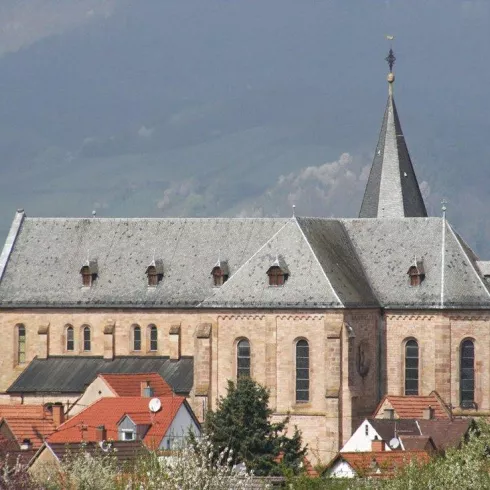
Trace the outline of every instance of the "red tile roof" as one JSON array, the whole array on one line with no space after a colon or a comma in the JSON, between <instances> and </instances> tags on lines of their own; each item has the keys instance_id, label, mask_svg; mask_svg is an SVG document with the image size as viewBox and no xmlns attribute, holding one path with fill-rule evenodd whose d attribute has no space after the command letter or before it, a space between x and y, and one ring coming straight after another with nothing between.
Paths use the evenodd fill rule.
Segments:
<instances>
[{"instance_id":1,"label":"red tile roof","mask_svg":"<svg viewBox=\"0 0 490 490\"><path fill-rule=\"evenodd\" d=\"M419 419L423 418L423 410L430 406L434 411L434 419L447 419L451 418L450 412L448 408L437 393L434 390L429 396L399 396L387 395L382 399L375 412L374 417L384 416L381 410L386 401L391 405L395 412L395 417L402 419Z\"/></svg>"},{"instance_id":2,"label":"red tile roof","mask_svg":"<svg viewBox=\"0 0 490 490\"><path fill-rule=\"evenodd\" d=\"M118 440L118 434L117 425L124 415L130 415L135 422L134 418L145 421L150 427L144 438L144 442L149 448L157 447L170 426L181 405L185 402L185 397L173 396L159 397L162 407L157 413L151 415L148 406L150 398L138 397L126 397L104 398L97 401L61 425L49 438L49 443L66 443L86 441L96 441L96 428L102 425L106 428L108 440Z\"/></svg>"},{"instance_id":3,"label":"red tile roof","mask_svg":"<svg viewBox=\"0 0 490 490\"><path fill-rule=\"evenodd\" d=\"M16 405L0 405L0 417L3 423L7 425L16 441L20 445L26 439L30 439L33 449L38 449L43 443L44 439L53 433L55 429L52 413L42 405L24 405L18 404Z\"/></svg>"},{"instance_id":4,"label":"red tile roof","mask_svg":"<svg viewBox=\"0 0 490 490\"><path fill-rule=\"evenodd\" d=\"M157 397L164 396L168 396L172 394L172 389L158 373L117 374L100 374L99 377L103 379L116 396L127 397L137 397L141 396L141 383L148 382L153 391L153 396Z\"/></svg>"},{"instance_id":5,"label":"red tile roof","mask_svg":"<svg viewBox=\"0 0 490 490\"><path fill-rule=\"evenodd\" d=\"M430 459L429 454L425 451L380 451L376 452L353 452L339 453L337 457L328 465L331 469L335 463L340 460L346 461L349 465L359 476L383 478L391 477L395 472L411 462L415 461L420 464L426 464Z\"/></svg>"}]
</instances>

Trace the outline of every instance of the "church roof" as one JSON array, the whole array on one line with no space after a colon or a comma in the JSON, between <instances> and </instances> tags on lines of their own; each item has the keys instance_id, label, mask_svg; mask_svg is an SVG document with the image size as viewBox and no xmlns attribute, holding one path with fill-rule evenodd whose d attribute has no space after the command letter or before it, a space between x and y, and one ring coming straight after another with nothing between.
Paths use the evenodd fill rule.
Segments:
<instances>
[{"instance_id":1,"label":"church roof","mask_svg":"<svg viewBox=\"0 0 490 490\"><path fill-rule=\"evenodd\" d=\"M390 218L413 217L426 217L427 213L408 150L398 115L392 90L393 78L390 84L390 90L376 150L359 215L360 218Z\"/></svg>"},{"instance_id":2,"label":"church roof","mask_svg":"<svg viewBox=\"0 0 490 490\"><path fill-rule=\"evenodd\" d=\"M10 248L0 283L0 307L11 307L226 308L334 308L357 307L416 308L490 308L490 292L478 266L478 258L444 218L349 219L296 218L284 219L198 218L190 219L29 218L16 216L13 226L15 238ZM288 276L283 286L269 286L267 272L278 256L287 264ZM88 251L98 262L98 274L91 287L83 287L79 269L86 259ZM164 268L163 278L156 287L148 287L146 268L155 253L161 258ZM215 287L211 272L218 254L229 264L229 279L220 287ZM424 262L424 277L419 287L411 287L406 272L415 260Z\"/></svg>"},{"instance_id":3,"label":"church roof","mask_svg":"<svg viewBox=\"0 0 490 490\"><path fill-rule=\"evenodd\" d=\"M182 357L178 360L171 360L167 357L157 356L148 357L122 356L109 360L100 357L58 356L51 356L46 359L34 358L14 382L7 390L8 393L83 393L85 389L99 374L148 373L158 373L172 389L174 393L187 394L191 391L193 384L193 373L194 365L192 357Z\"/></svg>"}]
</instances>

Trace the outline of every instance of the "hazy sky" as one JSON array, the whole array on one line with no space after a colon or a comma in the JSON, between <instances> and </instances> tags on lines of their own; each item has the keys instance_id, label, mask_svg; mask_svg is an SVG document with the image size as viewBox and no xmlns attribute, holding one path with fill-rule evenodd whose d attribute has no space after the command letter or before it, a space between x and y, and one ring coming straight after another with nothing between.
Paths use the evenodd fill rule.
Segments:
<instances>
[{"instance_id":1,"label":"hazy sky","mask_svg":"<svg viewBox=\"0 0 490 490\"><path fill-rule=\"evenodd\" d=\"M29 216L89 216L94 208L100 216L152 216L189 215L270 216L290 214L293 203L301 215L356 217L377 139L387 95L385 57L390 46L384 35L395 34L396 100L408 146L431 215L440 215L440 199L448 198L448 217L475 250L490 259L490 231L488 226L490 141L490 0L398 0L394 1L334 0L3 0L0 4L0 149L2 176L0 183L0 239L4 239L16 208L23 207Z\"/></svg>"}]
</instances>

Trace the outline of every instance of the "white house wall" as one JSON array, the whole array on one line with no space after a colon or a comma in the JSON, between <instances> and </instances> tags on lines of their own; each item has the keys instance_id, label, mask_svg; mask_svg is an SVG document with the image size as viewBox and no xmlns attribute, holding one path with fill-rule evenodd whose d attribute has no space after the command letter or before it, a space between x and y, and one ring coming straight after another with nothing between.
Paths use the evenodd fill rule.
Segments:
<instances>
[{"instance_id":1,"label":"white house wall","mask_svg":"<svg viewBox=\"0 0 490 490\"><path fill-rule=\"evenodd\" d=\"M176 443L180 443L188 433L190 429L195 435L200 435L200 429L189 412L185 404L182 404L173 420L160 445L160 449L169 449L169 443L171 448Z\"/></svg>"},{"instance_id":2,"label":"white house wall","mask_svg":"<svg viewBox=\"0 0 490 490\"><path fill-rule=\"evenodd\" d=\"M381 437L367 420L364 420L358 428L344 445L340 451L341 452L371 452L371 447L372 442L376 437L381 440ZM391 451L391 449L386 443L385 448L386 451ZM367 436L366 433L366 426L367 428Z\"/></svg>"}]
</instances>

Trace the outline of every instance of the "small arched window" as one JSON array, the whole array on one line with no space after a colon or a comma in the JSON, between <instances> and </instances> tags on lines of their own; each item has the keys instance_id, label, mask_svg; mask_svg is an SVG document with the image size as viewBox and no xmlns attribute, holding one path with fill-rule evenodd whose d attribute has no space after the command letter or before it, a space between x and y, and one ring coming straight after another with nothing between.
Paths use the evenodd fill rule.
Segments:
<instances>
[{"instance_id":1,"label":"small arched window","mask_svg":"<svg viewBox=\"0 0 490 490\"><path fill-rule=\"evenodd\" d=\"M250 344L247 339L241 339L237 344L237 379L243 377L250 377L251 373L251 357Z\"/></svg>"},{"instance_id":2,"label":"small arched window","mask_svg":"<svg viewBox=\"0 0 490 490\"><path fill-rule=\"evenodd\" d=\"M91 274L89 266L83 266L81 270L82 280L82 285L85 287L90 287L92 283L92 274Z\"/></svg>"},{"instance_id":3,"label":"small arched window","mask_svg":"<svg viewBox=\"0 0 490 490\"><path fill-rule=\"evenodd\" d=\"M158 275L156 269L157 268L153 266L149 266L147 270L148 280L148 286L157 286L158 284Z\"/></svg>"},{"instance_id":4,"label":"small arched window","mask_svg":"<svg viewBox=\"0 0 490 490\"><path fill-rule=\"evenodd\" d=\"M416 340L410 339L405 344L405 384L404 395L419 395L419 348Z\"/></svg>"},{"instance_id":5,"label":"small arched window","mask_svg":"<svg viewBox=\"0 0 490 490\"><path fill-rule=\"evenodd\" d=\"M133 325L133 350L136 351L140 351L141 349L141 327L138 325Z\"/></svg>"},{"instance_id":6,"label":"small arched window","mask_svg":"<svg viewBox=\"0 0 490 490\"><path fill-rule=\"evenodd\" d=\"M269 277L269 285L272 286L280 286L284 285L284 284L287 279L288 275L278 266L272 266L268 271L267 273Z\"/></svg>"},{"instance_id":7,"label":"small arched window","mask_svg":"<svg viewBox=\"0 0 490 490\"><path fill-rule=\"evenodd\" d=\"M91 330L89 326L85 324L82 328L83 340L83 350L86 351L90 351L91 349Z\"/></svg>"},{"instance_id":8,"label":"small arched window","mask_svg":"<svg viewBox=\"0 0 490 490\"><path fill-rule=\"evenodd\" d=\"M66 350L69 351L74 351L74 330L73 326L67 324L66 329Z\"/></svg>"},{"instance_id":9,"label":"small arched window","mask_svg":"<svg viewBox=\"0 0 490 490\"><path fill-rule=\"evenodd\" d=\"M155 325L151 325L149 326L150 336L150 351L157 351L158 349L158 331L156 326Z\"/></svg>"},{"instance_id":10,"label":"small arched window","mask_svg":"<svg viewBox=\"0 0 490 490\"><path fill-rule=\"evenodd\" d=\"M296 343L296 396L296 403L304 403L309 401L309 345L306 340L302 339Z\"/></svg>"},{"instance_id":11,"label":"small arched window","mask_svg":"<svg viewBox=\"0 0 490 490\"><path fill-rule=\"evenodd\" d=\"M25 325L21 324L17 326L17 358L18 364L22 364L26 362L26 330Z\"/></svg>"},{"instance_id":12,"label":"small arched window","mask_svg":"<svg viewBox=\"0 0 490 490\"><path fill-rule=\"evenodd\" d=\"M148 287L156 287L160 282L163 278L164 273L163 262L161 259L154 259L151 264L147 267L146 271L148 282Z\"/></svg>"},{"instance_id":13,"label":"small arched window","mask_svg":"<svg viewBox=\"0 0 490 490\"><path fill-rule=\"evenodd\" d=\"M228 276L227 269L217 265L217 266L214 267L212 271L213 281L215 287L219 287L223 285L228 279Z\"/></svg>"},{"instance_id":14,"label":"small arched window","mask_svg":"<svg viewBox=\"0 0 490 490\"><path fill-rule=\"evenodd\" d=\"M80 272L82 279L82 283L83 287L91 287L98 274L98 264L97 259L90 259L81 267Z\"/></svg>"},{"instance_id":15,"label":"small arched window","mask_svg":"<svg viewBox=\"0 0 490 490\"><path fill-rule=\"evenodd\" d=\"M462 342L460 350L460 391L461 407L466 408L474 408L475 375L475 356L474 341L467 339Z\"/></svg>"}]
</instances>

